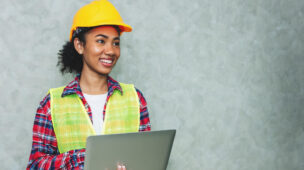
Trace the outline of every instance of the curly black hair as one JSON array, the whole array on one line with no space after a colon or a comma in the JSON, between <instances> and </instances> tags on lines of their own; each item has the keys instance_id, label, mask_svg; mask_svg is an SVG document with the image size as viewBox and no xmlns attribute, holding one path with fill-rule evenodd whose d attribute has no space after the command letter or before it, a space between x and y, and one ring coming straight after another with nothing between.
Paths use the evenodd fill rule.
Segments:
<instances>
[{"instance_id":1,"label":"curly black hair","mask_svg":"<svg viewBox=\"0 0 304 170\"><path fill-rule=\"evenodd\" d=\"M58 61L57 66L61 67L60 68L60 71L62 74L67 73L81 73L83 65L83 59L82 61L83 56L77 52L74 46L74 39L77 38L85 45L85 34L90 30L97 27L78 27L74 32L71 41L67 41L63 46L61 50L59 50L58 55ZM113 26L115 28L119 35L121 34L121 30L119 27L119 26L114 25L110 25Z\"/></svg>"}]
</instances>

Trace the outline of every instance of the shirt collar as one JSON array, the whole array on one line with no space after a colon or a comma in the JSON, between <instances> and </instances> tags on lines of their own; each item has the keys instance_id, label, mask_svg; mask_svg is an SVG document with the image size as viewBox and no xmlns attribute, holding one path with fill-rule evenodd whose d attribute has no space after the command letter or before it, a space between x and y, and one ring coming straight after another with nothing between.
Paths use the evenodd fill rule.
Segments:
<instances>
[{"instance_id":1,"label":"shirt collar","mask_svg":"<svg viewBox=\"0 0 304 170\"><path fill-rule=\"evenodd\" d=\"M62 97L72 94L77 94L81 96L83 96L82 93L79 82L80 78L80 74L77 74L74 80L69 83L64 89L62 95ZM122 96L123 92L122 89L119 83L111 77L109 75L107 80L108 86L108 95L113 95L111 94L115 91L113 90L119 90Z\"/></svg>"}]
</instances>

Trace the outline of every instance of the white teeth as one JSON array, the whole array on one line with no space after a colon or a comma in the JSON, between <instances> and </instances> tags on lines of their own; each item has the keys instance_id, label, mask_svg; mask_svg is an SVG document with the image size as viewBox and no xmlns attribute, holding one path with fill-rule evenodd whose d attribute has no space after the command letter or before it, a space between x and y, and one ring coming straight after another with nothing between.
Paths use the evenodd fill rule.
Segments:
<instances>
[{"instance_id":1,"label":"white teeth","mask_svg":"<svg viewBox=\"0 0 304 170\"><path fill-rule=\"evenodd\" d=\"M102 59L100 59L100 61L108 64L112 64L112 60Z\"/></svg>"}]
</instances>

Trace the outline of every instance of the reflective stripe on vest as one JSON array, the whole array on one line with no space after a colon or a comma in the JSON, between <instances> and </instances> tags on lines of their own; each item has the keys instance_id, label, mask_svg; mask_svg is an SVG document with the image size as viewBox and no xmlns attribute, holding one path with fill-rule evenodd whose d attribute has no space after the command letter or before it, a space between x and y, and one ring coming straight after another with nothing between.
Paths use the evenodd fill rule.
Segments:
<instances>
[{"instance_id":1,"label":"reflective stripe on vest","mask_svg":"<svg viewBox=\"0 0 304 170\"><path fill-rule=\"evenodd\" d=\"M51 105L51 113L53 126L57 141L59 152L62 153L72 150L86 148L86 137L96 134L88 114L81 100L77 94L73 94L61 97L64 87L60 87L58 88L50 89ZM120 83L123 93L118 90L114 90L114 91L107 103L103 127L102 134L126 133L133 132L139 132L140 116L139 101L137 93L133 85Z\"/></svg>"}]
</instances>

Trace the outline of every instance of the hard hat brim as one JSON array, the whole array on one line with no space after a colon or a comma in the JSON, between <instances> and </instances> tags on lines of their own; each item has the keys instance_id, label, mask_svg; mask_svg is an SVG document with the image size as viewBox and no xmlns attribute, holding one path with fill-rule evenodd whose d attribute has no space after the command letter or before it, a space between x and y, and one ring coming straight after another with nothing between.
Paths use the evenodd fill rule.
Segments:
<instances>
[{"instance_id":1,"label":"hard hat brim","mask_svg":"<svg viewBox=\"0 0 304 170\"><path fill-rule=\"evenodd\" d=\"M124 32L131 32L133 30L131 26L123 23L112 22L109 22L105 23L101 24L103 25L98 25L94 26L90 25L82 25L77 27L98 27L101 26L114 25L118 26L120 28L121 32L120 34L122 34ZM70 41L72 41L73 32L78 28L76 27L74 27L72 29L71 27L70 37Z\"/></svg>"}]
</instances>

